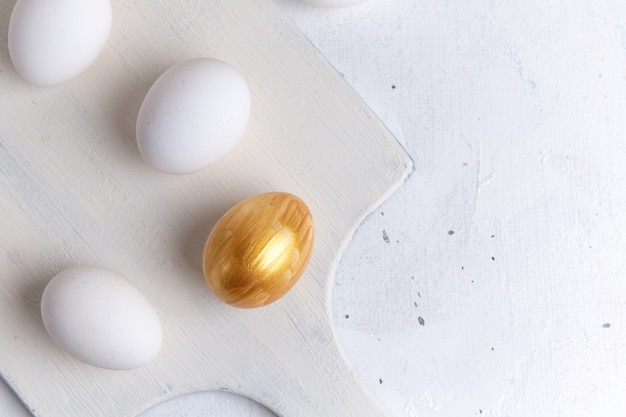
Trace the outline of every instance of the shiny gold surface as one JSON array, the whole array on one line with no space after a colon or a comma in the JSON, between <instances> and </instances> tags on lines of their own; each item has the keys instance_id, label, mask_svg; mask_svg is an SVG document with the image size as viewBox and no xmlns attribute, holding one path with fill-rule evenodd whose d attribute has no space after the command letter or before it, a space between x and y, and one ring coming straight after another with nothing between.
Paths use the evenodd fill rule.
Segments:
<instances>
[{"instance_id":1,"label":"shiny gold surface","mask_svg":"<svg viewBox=\"0 0 626 417\"><path fill-rule=\"evenodd\" d=\"M206 282L218 298L231 305L244 308L260 307L274 302L292 288L304 271L311 255L314 235L311 213L305 203L295 195L279 192L258 194L243 201L231 208L217 223L208 237L203 254L203 269Z\"/></svg>"}]
</instances>

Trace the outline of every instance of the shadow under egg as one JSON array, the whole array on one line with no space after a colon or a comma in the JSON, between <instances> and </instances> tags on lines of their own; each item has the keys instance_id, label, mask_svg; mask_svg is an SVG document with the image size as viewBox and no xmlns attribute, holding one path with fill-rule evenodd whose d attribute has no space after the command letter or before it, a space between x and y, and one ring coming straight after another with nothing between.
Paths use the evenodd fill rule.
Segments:
<instances>
[{"instance_id":1,"label":"shadow under egg","mask_svg":"<svg viewBox=\"0 0 626 417\"><path fill-rule=\"evenodd\" d=\"M8 48L8 32L10 19L16 0L0 0L0 37L2 41L0 44L0 74L7 72L9 72L10 69L17 74L13 69Z\"/></svg>"},{"instance_id":2,"label":"shadow under egg","mask_svg":"<svg viewBox=\"0 0 626 417\"><path fill-rule=\"evenodd\" d=\"M57 267L45 264L46 265L40 265L36 268L26 268L17 272L9 278L10 281L24 283L17 291L16 298L19 302L17 304L15 313L20 315L23 318L27 318L29 326L23 330L26 332L41 332L42 335L47 334L41 318L41 298L45 288L50 280L58 273L64 269L63 267Z\"/></svg>"},{"instance_id":3,"label":"shadow under egg","mask_svg":"<svg viewBox=\"0 0 626 417\"><path fill-rule=\"evenodd\" d=\"M123 143L128 153L133 156L132 163L145 164L139 152L136 139L136 125L137 115L142 102L150 87L150 83L136 78L130 74L125 74L125 76L119 76L115 82L117 85L108 101L108 105L112 114L114 122L113 126L115 130L117 139Z\"/></svg>"},{"instance_id":4,"label":"shadow under egg","mask_svg":"<svg viewBox=\"0 0 626 417\"><path fill-rule=\"evenodd\" d=\"M178 237L179 244L175 246L179 248L178 258L185 262L184 267L193 273L193 276L204 284L202 265L202 256L205 244L210 233L215 225L219 220L236 202L220 202L212 206L200 210L194 215L189 218L187 222L181 225L181 232Z\"/></svg>"}]
</instances>

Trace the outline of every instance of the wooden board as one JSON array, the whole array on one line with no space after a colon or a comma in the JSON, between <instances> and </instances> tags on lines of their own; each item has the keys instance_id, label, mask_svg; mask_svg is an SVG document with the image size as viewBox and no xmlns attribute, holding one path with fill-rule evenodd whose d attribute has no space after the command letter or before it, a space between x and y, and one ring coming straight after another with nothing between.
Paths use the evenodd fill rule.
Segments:
<instances>
[{"instance_id":1,"label":"wooden board","mask_svg":"<svg viewBox=\"0 0 626 417\"><path fill-rule=\"evenodd\" d=\"M22 81L11 67L6 44L6 29L14 1L0 0L0 212L0 373L36 417L132 416L159 402L188 393L207 390L229 390L260 402L282 417L382 417L386 415L360 383L338 347L329 312L334 268L348 240L362 219L403 183L412 170L411 160L388 131L323 58L269 0L114 2L114 25L109 42L98 61L82 76L60 87L37 88ZM222 59L239 68L250 84L253 100L251 122L241 143L219 163L195 175L175 176L160 173L144 165L135 146L134 123L139 104L153 81L169 66L200 55ZM214 222L231 206L249 195L270 190L292 191L310 204L316 226L316 244L310 266L297 286L279 302L261 309L239 310L220 303L203 283L200 259L202 246ZM106 371L80 363L63 352L48 338L39 317L39 300L46 282L63 268L80 264L99 264L127 276L154 304L164 325L164 345L157 360L135 371Z\"/></svg>"}]
</instances>

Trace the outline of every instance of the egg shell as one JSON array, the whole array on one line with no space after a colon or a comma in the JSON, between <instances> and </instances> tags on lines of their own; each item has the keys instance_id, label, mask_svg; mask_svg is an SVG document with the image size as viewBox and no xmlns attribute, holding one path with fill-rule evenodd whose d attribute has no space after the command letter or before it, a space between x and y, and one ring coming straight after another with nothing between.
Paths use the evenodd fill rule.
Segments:
<instances>
[{"instance_id":1,"label":"egg shell","mask_svg":"<svg viewBox=\"0 0 626 417\"><path fill-rule=\"evenodd\" d=\"M126 370L141 367L156 357L160 349L162 341L162 328L157 313L144 295L126 279L114 272L97 266L77 266L65 270L56 275L45 287L41 300L41 317L47 332L56 344L80 361L99 367L114 370Z\"/></svg>"},{"instance_id":2,"label":"egg shell","mask_svg":"<svg viewBox=\"0 0 626 417\"><path fill-rule=\"evenodd\" d=\"M365 2L367 0L305 0L306 3L316 6L320 7L331 8L340 8L352 6Z\"/></svg>"},{"instance_id":3,"label":"egg shell","mask_svg":"<svg viewBox=\"0 0 626 417\"><path fill-rule=\"evenodd\" d=\"M18 0L13 8L8 29L8 44L10 57L15 68L21 77L34 84L42 86L57 85L73 79L88 68L98 57L108 38L111 29L112 15L110 0Z\"/></svg>"},{"instance_id":4,"label":"egg shell","mask_svg":"<svg viewBox=\"0 0 626 417\"><path fill-rule=\"evenodd\" d=\"M258 308L274 302L283 296L293 287L303 274L312 254L314 237L314 232L312 216L308 207L300 198L290 193L278 192L269 192L256 195L246 199L232 207L215 225L206 242L203 254L203 270L206 282L218 298L230 305L243 308Z\"/></svg>"},{"instance_id":5,"label":"egg shell","mask_svg":"<svg viewBox=\"0 0 626 417\"><path fill-rule=\"evenodd\" d=\"M161 75L150 88L143 101L137 117L136 134L139 151L144 161L153 167L164 172L174 174L187 174L206 168L224 156L236 145L246 129L250 113L251 101L250 93L246 80L234 67L222 61L210 58L197 58L174 66Z\"/></svg>"}]
</instances>

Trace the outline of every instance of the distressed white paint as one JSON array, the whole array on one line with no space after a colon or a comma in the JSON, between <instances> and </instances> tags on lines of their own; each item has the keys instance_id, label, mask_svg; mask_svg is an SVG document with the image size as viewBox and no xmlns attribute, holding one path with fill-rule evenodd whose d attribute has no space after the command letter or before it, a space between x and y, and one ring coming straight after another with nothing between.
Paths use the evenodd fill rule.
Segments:
<instances>
[{"instance_id":1,"label":"distressed white paint","mask_svg":"<svg viewBox=\"0 0 626 417\"><path fill-rule=\"evenodd\" d=\"M337 334L354 369L393 417L421 417L494 416L622 417L626 408L626 368L625 295L626 210L624 158L626 75L626 2L617 0L531 1L469 1L371 0L353 8L328 10L303 5L300 0L276 0L328 59L405 144L416 163L416 172L399 191L363 222L341 259L334 288L333 311ZM269 415L246 403L198 395L175 399L146 413L149 417ZM385 229L390 243L382 240Z\"/></svg>"},{"instance_id":2,"label":"distressed white paint","mask_svg":"<svg viewBox=\"0 0 626 417\"><path fill-rule=\"evenodd\" d=\"M218 389L239 393L264 404L281 417L385 417L385 412L362 385L338 349L330 318L330 290L338 257L358 223L405 181L412 163L397 142L340 77L270 1L259 0L189 1L114 2L114 25L109 42L96 64L80 77L60 87L42 89L22 82L11 66L6 48L6 30L0 48L0 248L0 372L34 415L46 417L133 416L155 403L193 392ZM235 65L248 80L253 98L251 122L244 138L232 153L207 170L189 176L172 176L153 170L141 161L134 140L134 121L140 102L154 79L174 63L200 56L214 57ZM232 205L251 194L271 190L294 192L310 204L316 226L316 244L310 266L298 285L283 300L260 310L238 310L216 301L204 283L200 268L201 249L213 223ZM102 265L124 275L153 302L163 323L164 341L159 357L145 368L126 372L100 370L72 359L49 340L40 321L38 303L46 282L60 270L76 264ZM5 28L13 1L0 1L0 27Z\"/></svg>"},{"instance_id":3,"label":"distressed white paint","mask_svg":"<svg viewBox=\"0 0 626 417\"><path fill-rule=\"evenodd\" d=\"M339 337L358 373L395 417L524 416L622 417L626 409L626 320L626 2L618 0L532 1L470 1L372 0L358 7L330 12L302 6L290 0L278 0L322 52L384 119L397 122L407 147L416 162L416 172L404 187L363 223L348 247L338 270L334 301L334 315Z\"/></svg>"}]
</instances>

